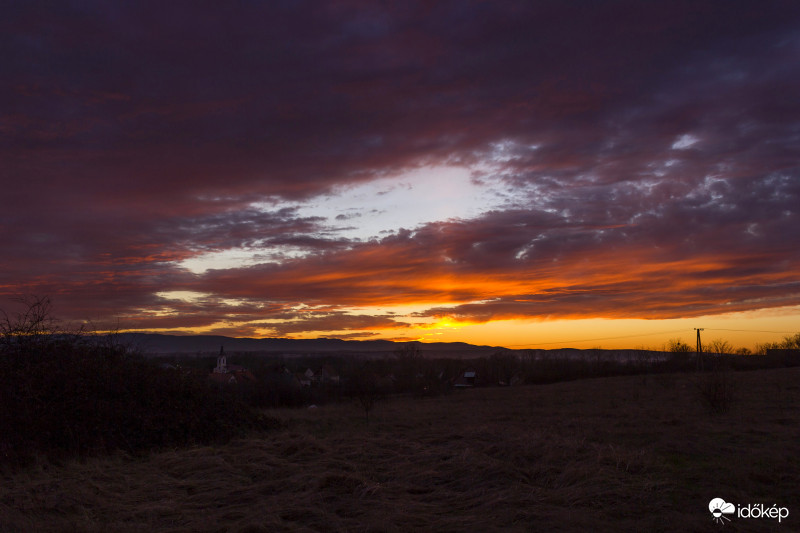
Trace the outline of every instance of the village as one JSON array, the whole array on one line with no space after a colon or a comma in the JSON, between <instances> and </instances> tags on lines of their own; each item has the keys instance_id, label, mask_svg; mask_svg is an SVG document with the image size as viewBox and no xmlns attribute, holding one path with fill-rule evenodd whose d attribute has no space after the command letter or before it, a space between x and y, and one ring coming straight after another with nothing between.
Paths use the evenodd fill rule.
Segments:
<instances>
[{"instance_id":1,"label":"village","mask_svg":"<svg viewBox=\"0 0 800 533\"><path fill-rule=\"evenodd\" d=\"M389 356L378 358L357 357L332 354L298 354L263 355L246 352L227 353L222 345L213 360L211 354L203 353L188 356L174 355L162 358L161 368L178 370L199 377L205 372L210 385L220 391L236 395L257 406L292 406L313 405L350 398L366 391L383 396L393 394L409 394L421 396L436 396L456 390L487 386L516 386L524 383L523 368L519 356L509 353L496 353L489 357L470 360L435 358L425 358L417 345L408 344ZM211 361L216 361L210 371Z\"/></svg>"},{"instance_id":2,"label":"village","mask_svg":"<svg viewBox=\"0 0 800 533\"><path fill-rule=\"evenodd\" d=\"M796 365L800 360L796 350L772 350L756 358L726 354L706 354L699 356L691 352L663 352L644 350L557 350L497 351L488 356L467 358L459 357L430 357L423 350L424 345L408 343L382 355L343 353L265 353L241 351L226 352L223 345L216 354L207 353L161 355L161 367L179 370L201 379L205 375L209 384L221 394L234 395L256 407L305 407L348 400L367 395L383 398L393 395L438 396L479 387L514 387L527 384L546 383L592 377L696 370L705 363L713 366L725 358L725 364L743 368Z\"/></svg>"}]
</instances>

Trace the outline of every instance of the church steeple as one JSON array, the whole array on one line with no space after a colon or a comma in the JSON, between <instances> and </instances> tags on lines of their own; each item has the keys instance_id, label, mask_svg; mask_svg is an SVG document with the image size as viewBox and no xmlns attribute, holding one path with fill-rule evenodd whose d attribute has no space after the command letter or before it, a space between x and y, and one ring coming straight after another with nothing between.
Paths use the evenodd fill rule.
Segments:
<instances>
[{"instance_id":1,"label":"church steeple","mask_svg":"<svg viewBox=\"0 0 800 533\"><path fill-rule=\"evenodd\" d=\"M221 345L219 354L217 360L217 366L214 370L215 373L228 373L226 357L224 351L224 347Z\"/></svg>"}]
</instances>

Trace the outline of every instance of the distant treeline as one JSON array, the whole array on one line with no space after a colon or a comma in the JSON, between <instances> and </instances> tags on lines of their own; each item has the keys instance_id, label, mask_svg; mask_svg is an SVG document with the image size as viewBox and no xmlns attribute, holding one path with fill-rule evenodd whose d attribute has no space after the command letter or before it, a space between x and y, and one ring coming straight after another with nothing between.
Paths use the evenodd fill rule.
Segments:
<instances>
[{"instance_id":1,"label":"distant treeline","mask_svg":"<svg viewBox=\"0 0 800 533\"><path fill-rule=\"evenodd\" d=\"M447 394L456 389L486 386L512 386L549 383L587 378L653 373L708 371L717 369L744 370L800 365L800 351L777 352L769 355L699 354L679 348L673 351L627 350L541 350L499 351L487 357L464 358L431 357L426 354L424 344L408 343L380 357L345 354L272 355L249 352L227 353L228 361L247 368L256 379L229 385L215 385L221 390L225 390L252 406L266 408L273 407L298 406L356 399L366 391L378 395L402 394L424 396ZM172 354L156 358L183 373L195 373L199 376L208 375L216 365L216 355Z\"/></svg>"}]
</instances>

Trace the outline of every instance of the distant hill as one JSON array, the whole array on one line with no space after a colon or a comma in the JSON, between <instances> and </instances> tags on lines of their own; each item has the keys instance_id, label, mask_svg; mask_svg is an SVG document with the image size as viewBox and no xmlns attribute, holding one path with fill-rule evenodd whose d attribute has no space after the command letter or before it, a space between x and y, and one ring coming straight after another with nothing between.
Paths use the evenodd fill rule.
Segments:
<instances>
[{"instance_id":1,"label":"distant hill","mask_svg":"<svg viewBox=\"0 0 800 533\"><path fill-rule=\"evenodd\" d=\"M278 352L290 354L331 353L368 353L393 352L403 346L404 343L381 340L360 341L322 338L318 339L254 338L238 338L209 335L191 335L187 336L137 333L124 333L117 336L120 341L131 345L147 354L188 353L217 353L222 346L226 352ZM506 349L501 347L477 346L461 342L445 343L420 343L420 347L424 355L437 356L455 356L478 357Z\"/></svg>"},{"instance_id":2,"label":"distant hill","mask_svg":"<svg viewBox=\"0 0 800 533\"><path fill-rule=\"evenodd\" d=\"M288 355L334 354L382 357L393 353L407 343L382 340L369 340L363 341L322 338L314 339L258 338L239 338L210 335L176 335L133 333L117 334L117 339L148 355L182 354L199 355L217 354L222 346L227 353L245 352ZM571 348L510 350L500 346L474 345L462 342L418 342L423 356L437 358L457 358L465 359L487 357L498 352L508 352L533 358L590 359L636 361L662 359L670 355L665 352L634 349L575 349Z\"/></svg>"}]
</instances>

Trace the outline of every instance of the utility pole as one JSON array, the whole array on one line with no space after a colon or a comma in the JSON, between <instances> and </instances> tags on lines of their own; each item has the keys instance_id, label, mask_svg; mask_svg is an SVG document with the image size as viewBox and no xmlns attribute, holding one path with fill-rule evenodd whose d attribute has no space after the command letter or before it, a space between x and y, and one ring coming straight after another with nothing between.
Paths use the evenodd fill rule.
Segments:
<instances>
[{"instance_id":1,"label":"utility pole","mask_svg":"<svg viewBox=\"0 0 800 533\"><path fill-rule=\"evenodd\" d=\"M705 329L703 328L694 328L697 333L696 347L697 361L697 368L700 372L704 370L703 365L703 360L701 338L701 333L699 333Z\"/></svg>"}]
</instances>

